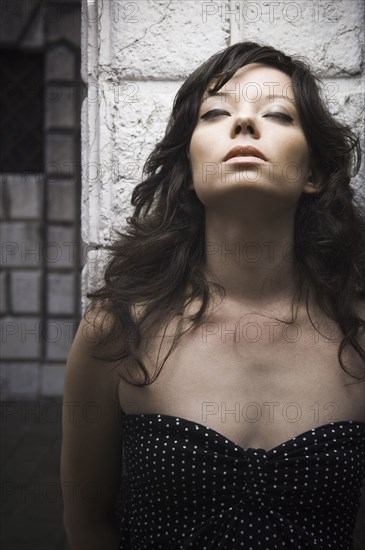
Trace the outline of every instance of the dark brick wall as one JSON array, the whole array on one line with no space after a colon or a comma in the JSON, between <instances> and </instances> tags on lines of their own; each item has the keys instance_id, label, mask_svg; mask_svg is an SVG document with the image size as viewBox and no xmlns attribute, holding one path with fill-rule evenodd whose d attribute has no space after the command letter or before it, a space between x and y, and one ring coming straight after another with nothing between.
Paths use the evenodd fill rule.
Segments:
<instances>
[{"instance_id":1,"label":"dark brick wall","mask_svg":"<svg viewBox=\"0 0 365 550\"><path fill-rule=\"evenodd\" d=\"M3 0L0 10L0 49L4 54L15 50L42 54L44 61L43 89L44 93L44 165L41 173L7 173L0 170L1 204L2 262L0 308L0 321L2 333L1 399L35 399L47 396L61 396L63 389L64 366L81 314L81 270L84 263L80 235L81 170L80 165L80 113L84 90L80 74L81 1Z\"/></svg>"}]
</instances>

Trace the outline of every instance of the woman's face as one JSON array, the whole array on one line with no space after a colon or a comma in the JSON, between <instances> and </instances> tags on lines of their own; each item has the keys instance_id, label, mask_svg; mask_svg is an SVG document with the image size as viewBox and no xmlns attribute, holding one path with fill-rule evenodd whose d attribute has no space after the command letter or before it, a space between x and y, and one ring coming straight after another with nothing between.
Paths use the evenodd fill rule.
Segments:
<instances>
[{"instance_id":1,"label":"woman's face","mask_svg":"<svg viewBox=\"0 0 365 550\"><path fill-rule=\"evenodd\" d=\"M217 204L230 190L237 199L249 190L277 199L283 204L296 204L302 192L315 192L316 187L311 177L308 145L299 119L290 77L278 69L261 64L253 63L240 68L228 82L213 97L205 93L202 100L197 123L191 138L189 150L194 188L200 200L204 205ZM235 156L227 160L230 155Z\"/></svg>"}]
</instances>

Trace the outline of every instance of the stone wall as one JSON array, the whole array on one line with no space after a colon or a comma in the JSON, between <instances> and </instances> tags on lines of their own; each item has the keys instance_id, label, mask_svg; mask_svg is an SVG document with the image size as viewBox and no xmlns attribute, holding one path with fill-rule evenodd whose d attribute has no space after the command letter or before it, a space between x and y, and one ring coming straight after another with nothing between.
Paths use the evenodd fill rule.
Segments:
<instances>
[{"instance_id":1,"label":"stone wall","mask_svg":"<svg viewBox=\"0 0 365 550\"><path fill-rule=\"evenodd\" d=\"M80 302L80 275L84 260L80 243L80 210L81 194L80 171L80 116L83 87L80 75L81 6L79 1L65 2L29 0L23 2L10 0L0 3L0 48L42 53L44 57L44 166L41 173L1 173L2 199L1 225L2 235L1 311L1 398L10 400L23 399L36 399L42 396L62 395L65 360L81 315Z\"/></svg>"}]
</instances>

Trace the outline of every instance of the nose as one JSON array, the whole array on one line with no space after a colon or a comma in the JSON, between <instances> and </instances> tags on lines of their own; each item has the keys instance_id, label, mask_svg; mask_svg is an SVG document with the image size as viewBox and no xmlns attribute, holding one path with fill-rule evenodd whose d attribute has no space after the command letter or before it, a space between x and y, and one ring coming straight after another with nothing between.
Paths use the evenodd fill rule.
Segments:
<instances>
[{"instance_id":1,"label":"nose","mask_svg":"<svg viewBox=\"0 0 365 550\"><path fill-rule=\"evenodd\" d=\"M250 134L251 136L258 137L258 129L256 124L253 118L249 116L239 116L234 122L233 128L234 136L240 133L246 134Z\"/></svg>"}]
</instances>

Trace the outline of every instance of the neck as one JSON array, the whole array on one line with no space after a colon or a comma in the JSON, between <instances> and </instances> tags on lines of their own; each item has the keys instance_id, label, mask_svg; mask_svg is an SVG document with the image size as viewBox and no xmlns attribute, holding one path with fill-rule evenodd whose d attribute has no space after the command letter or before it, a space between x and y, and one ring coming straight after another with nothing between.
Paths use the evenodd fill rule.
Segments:
<instances>
[{"instance_id":1,"label":"neck","mask_svg":"<svg viewBox=\"0 0 365 550\"><path fill-rule=\"evenodd\" d=\"M207 277L223 285L227 294L227 301L253 306L282 304L292 299L297 289L298 278L293 257L294 245L294 218L293 214L268 220L258 219L249 221L235 218L227 219L227 215L220 215L217 211L211 212L206 212L205 227L205 249L206 253L205 270Z\"/></svg>"}]
</instances>

